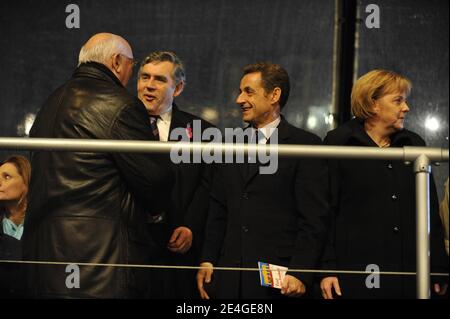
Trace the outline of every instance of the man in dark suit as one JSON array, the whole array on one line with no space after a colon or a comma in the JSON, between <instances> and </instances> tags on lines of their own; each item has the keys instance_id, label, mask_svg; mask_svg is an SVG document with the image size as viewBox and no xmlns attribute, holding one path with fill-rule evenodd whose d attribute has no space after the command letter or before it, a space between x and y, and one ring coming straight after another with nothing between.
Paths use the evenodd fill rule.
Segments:
<instances>
[{"instance_id":1,"label":"man in dark suit","mask_svg":"<svg viewBox=\"0 0 450 319\"><path fill-rule=\"evenodd\" d=\"M310 287L313 278L310 273L287 272L281 290L261 286L258 271L214 271L213 279L213 266L255 268L259 261L288 267L292 269L317 268L326 238L328 213L327 194L327 169L323 160L300 158L278 158L278 170L273 174L260 174L253 164L223 164L216 172L213 182L201 267L197 275L197 285L202 298L208 299L210 294L215 298L278 298L284 296L302 296ZM281 108L286 104L289 93L289 78L287 73L281 66L270 63L258 63L245 66L236 103L241 107L244 121L250 124L253 135L258 135L258 144L277 143L273 128L278 130L278 144L293 144L320 145L321 141L319 137L290 125L280 114Z\"/></svg>"},{"instance_id":2,"label":"man in dark suit","mask_svg":"<svg viewBox=\"0 0 450 319\"><path fill-rule=\"evenodd\" d=\"M173 166L175 177L175 184L171 192L171 200L158 212L149 212L148 226L150 233L159 243L161 250L161 259L157 262L168 265L198 265L200 250L202 245L204 228L208 206L212 169L201 163L180 163ZM176 129L182 128L184 134L184 140L193 138L192 130L195 125L200 125L203 130L213 125L194 115L180 110L174 103L174 98L181 94L185 85L185 73L182 61L172 52L157 51L150 54L143 60L140 68L137 86L138 96L144 104L150 117L149 122L155 135L162 141L177 141L182 137L177 134L170 134ZM195 270L162 269L153 271L153 275L161 284L161 290L157 290L150 296L156 298L188 298L199 297L195 287ZM200 122L194 123L194 119Z\"/></svg>"}]
</instances>

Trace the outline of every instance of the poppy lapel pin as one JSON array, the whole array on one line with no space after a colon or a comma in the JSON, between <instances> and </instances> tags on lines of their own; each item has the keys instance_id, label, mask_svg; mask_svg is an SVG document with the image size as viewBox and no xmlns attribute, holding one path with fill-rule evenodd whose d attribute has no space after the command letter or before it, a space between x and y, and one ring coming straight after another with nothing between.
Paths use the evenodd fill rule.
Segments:
<instances>
[{"instance_id":1,"label":"poppy lapel pin","mask_svg":"<svg viewBox=\"0 0 450 319\"><path fill-rule=\"evenodd\" d=\"M189 139L192 139L193 133L192 135L192 130L191 125L189 122L186 127L186 132Z\"/></svg>"}]
</instances>

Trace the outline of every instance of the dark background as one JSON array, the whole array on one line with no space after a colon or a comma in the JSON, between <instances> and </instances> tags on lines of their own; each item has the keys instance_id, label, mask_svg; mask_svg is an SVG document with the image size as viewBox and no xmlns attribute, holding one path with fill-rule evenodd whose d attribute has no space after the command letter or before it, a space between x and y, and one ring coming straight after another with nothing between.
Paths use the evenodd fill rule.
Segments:
<instances>
[{"instance_id":1,"label":"dark background","mask_svg":"<svg viewBox=\"0 0 450 319\"><path fill-rule=\"evenodd\" d=\"M0 136L26 136L34 115L49 94L70 77L77 63L79 49L93 33L106 31L118 34L130 41L137 59L154 50L174 50L186 63L188 85L177 101L181 108L201 116L222 128L242 125L239 108L234 103L241 75L241 69L245 64L263 60L276 62L284 66L290 74L292 86L290 98L284 112L288 120L295 125L314 132L323 138L332 127L328 117L332 104L333 45L335 1L331 0L238 0L147 0L123 1L113 0L81 1L5 0L0 3ZM406 121L406 127L420 134L430 146L448 147L449 61L448 51L449 21L448 0L387 0L367 1L358 1L358 22L357 26L354 76L358 77L374 68L387 68L404 74L412 80L414 87L409 101L411 110ZM368 29L364 23L367 16L365 9L370 2L380 6L380 29ZM66 6L72 2L80 6L80 29L67 29L65 22L67 15ZM434 169L440 195L444 181L448 175L448 164ZM424 125L429 118L434 118L439 127L433 130ZM128 88L135 93L136 81L134 77Z\"/></svg>"}]
</instances>

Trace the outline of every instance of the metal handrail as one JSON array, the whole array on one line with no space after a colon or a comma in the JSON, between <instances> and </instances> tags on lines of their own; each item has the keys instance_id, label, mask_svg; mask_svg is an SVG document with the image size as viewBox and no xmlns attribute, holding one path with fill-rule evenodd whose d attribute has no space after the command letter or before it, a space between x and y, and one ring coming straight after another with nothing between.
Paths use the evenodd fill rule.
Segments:
<instances>
[{"instance_id":1,"label":"metal handrail","mask_svg":"<svg viewBox=\"0 0 450 319\"><path fill-rule=\"evenodd\" d=\"M239 152L244 153L260 150L276 151L277 155L283 157L336 158L386 160L397 160L409 163L414 162L413 168L416 175L416 247L417 279L417 299L430 299L430 267L429 244L429 218L430 214L429 193L429 177L431 170L430 163L449 162L449 149L424 147L381 148L348 146L296 145L256 145L234 144L208 143L169 142L144 141L63 139L35 138L13 138L1 137L0 142L0 149L31 150L61 151L101 152L165 153L175 150L195 152L208 151L222 152L235 154Z\"/></svg>"}]
</instances>

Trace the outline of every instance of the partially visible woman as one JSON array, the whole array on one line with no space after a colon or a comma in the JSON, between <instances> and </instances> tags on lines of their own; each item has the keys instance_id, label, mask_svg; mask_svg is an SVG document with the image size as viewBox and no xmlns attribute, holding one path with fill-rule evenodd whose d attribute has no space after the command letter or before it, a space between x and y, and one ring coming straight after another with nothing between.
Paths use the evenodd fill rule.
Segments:
<instances>
[{"instance_id":1,"label":"partially visible woman","mask_svg":"<svg viewBox=\"0 0 450 319\"><path fill-rule=\"evenodd\" d=\"M331 196L331 206L333 210L332 230L330 236L330 243L324 255L323 268L342 270L366 270L368 265L372 270L399 272L416 271L415 202L415 179L413 168L399 161L361 160L329 160ZM386 70L373 70L357 80L353 88L351 98L351 109L355 118L327 134L324 145L366 146L382 148L412 146L425 146L425 142L419 135L404 128L404 121L409 109L407 99L412 86L410 81L402 75ZM395 275L381 275L378 282L364 275L340 275L323 278L321 284L322 296L326 299L332 299L334 295L346 298L416 298L415 276ZM442 226L440 222L437 195L432 176L430 180L431 228L430 242L431 260L431 271L436 272L448 272L448 260L445 252ZM432 277L434 292L445 293L447 278Z\"/></svg>"},{"instance_id":2,"label":"partially visible woman","mask_svg":"<svg viewBox=\"0 0 450 319\"><path fill-rule=\"evenodd\" d=\"M2 229L4 233L19 240L21 239L23 232L23 225L27 203L27 194L31 171L31 167L28 159L22 156L11 156L0 164L0 213L2 217Z\"/></svg>"},{"instance_id":3,"label":"partially visible woman","mask_svg":"<svg viewBox=\"0 0 450 319\"><path fill-rule=\"evenodd\" d=\"M0 218L1 222L0 233L0 259L7 260L21 260L22 254L20 240L24 231L23 226L27 204L27 195L31 172L31 167L28 159L22 156L12 156L0 163ZM21 292L20 274L19 265L15 264L0 264L0 297L15 297L20 296Z\"/></svg>"}]
</instances>

